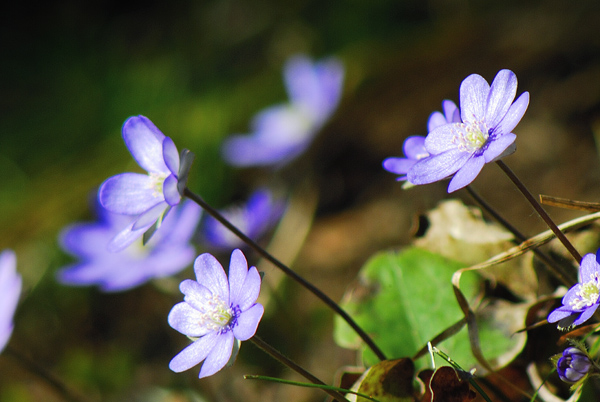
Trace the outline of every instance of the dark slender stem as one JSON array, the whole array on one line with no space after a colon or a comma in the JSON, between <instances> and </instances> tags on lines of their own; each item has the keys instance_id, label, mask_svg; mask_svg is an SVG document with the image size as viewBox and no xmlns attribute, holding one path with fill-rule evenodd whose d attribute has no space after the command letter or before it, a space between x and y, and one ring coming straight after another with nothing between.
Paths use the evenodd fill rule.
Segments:
<instances>
[{"instance_id":1,"label":"dark slender stem","mask_svg":"<svg viewBox=\"0 0 600 402\"><path fill-rule=\"evenodd\" d=\"M517 187L552 231L570 253L578 264L580 262L582 257L563 233L552 220L537 200L528 190L525 186L505 163L498 159L497 164Z\"/></svg>"},{"instance_id":2,"label":"dark slender stem","mask_svg":"<svg viewBox=\"0 0 600 402\"><path fill-rule=\"evenodd\" d=\"M528 239L527 237L505 219L490 205L469 185L466 188L475 201L499 223L512 233L515 238L515 243L521 243ZM571 287L576 280L563 271L562 267L557 264L556 261L540 249L534 248L532 251L541 261L545 263L550 273L552 274L566 286Z\"/></svg>"},{"instance_id":3,"label":"dark slender stem","mask_svg":"<svg viewBox=\"0 0 600 402\"><path fill-rule=\"evenodd\" d=\"M4 349L4 353L11 356L30 372L36 375L52 386L66 401L73 402L84 402L86 400L78 396L66 386L63 382L43 367L38 364L28 357L9 346Z\"/></svg>"},{"instance_id":4,"label":"dark slender stem","mask_svg":"<svg viewBox=\"0 0 600 402\"><path fill-rule=\"evenodd\" d=\"M316 287L273 256L265 250L253 240L247 236L232 224L215 209L208 204L199 196L191 191L186 187L184 190L184 195L194 201L213 217L222 224L263 257L285 273L295 281L315 295L337 314L343 318L361 338L375 354L381 360L386 360L386 357L369 336L340 306Z\"/></svg>"},{"instance_id":5,"label":"dark slender stem","mask_svg":"<svg viewBox=\"0 0 600 402\"><path fill-rule=\"evenodd\" d=\"M250 338L250 339L255 345L275 359L301 375L312 383L322 385L328 385L285 356L257 336ZM336 400L340 402L347 401L347 399L340 393L336 391L327 389L323 389L323 391L329 394Z\"/></svg>"}]
</instances>

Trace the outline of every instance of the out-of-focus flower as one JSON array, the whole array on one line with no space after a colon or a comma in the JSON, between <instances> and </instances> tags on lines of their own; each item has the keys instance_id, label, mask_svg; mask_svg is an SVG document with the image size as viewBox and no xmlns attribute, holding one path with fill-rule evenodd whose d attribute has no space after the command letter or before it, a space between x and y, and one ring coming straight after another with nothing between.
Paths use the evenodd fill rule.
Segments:
<instances>
[{"instance_id":1,"label":"out-of-focus flower","mask_svg":"<svg viewBox=\"0 0 600 402\"><path fill-rule=\"evenodd\" d=\"M411 136L406 139L403 145L404 158L398 157L391 157L383 160L383 168L392 173L399 174L398 181L406 180L409 169L418 161L431 156L425 147L425 136ZM460 122L460 113L455 103L449 100L445 100L442 104L444 113L437 111L432 113L428 120L428 133L443 125L451 123Z\"/></svg>"},{"instance_id":2,"label":"out-of-focus flower","mask_svg":"<svg viewBox=\"0 0 600 402\"><path fill-rule=\"evenodd\" d=\"M192 262L196 253L190 242L201 216L201 208L189 200L182 204L166 217L159 232L143 247L141 239L118 252L112 252L107 249L107 245L122 228L128 225L132 218L123 215L113 214L98 206L99 221L91 223L78 223L64 229L60 236L60 244L63 249L80 260L56 272L58 281L64 284L78 286L97 285L104 291L110 292L126 290L140 285L152 279L172 275L182 270Z\"/></svg>"},{"instance_id":3,"label":"out-of-focus flower","mask_svg":"<svg viewBox=\"0 0 600 402\"><path fill-rule=\"evenodd\" d=\"M526 111L529 101L529 95L526 91L513 103L517 88L517 78L511 70L501 70L496 76L491 86L484 78L476 74L469 75L460 85L460 100L461 122L443 125L430 132L425 141L425 147L430 156L415 163L407 173L408 181L416 185L432 183L454 175L448 186L448 192L453 192L471 183L479 173L485 164L496 160L513 152L517 148L513 145L516 137L512 132Z\"/></svg>"},{"instance_id":4,"label":"out-of-focus flower","mask_svg":"<svg viewBox=\"0 0 600 402\"><path fill-rule=\"evenodd\" d=\"M589 373L592 366L592 362L586 353L575 347L566 348L557 363L557 371L561 380L568 383L575 383L583 379Z\"/></svg>"},{"instance_id":5,"label":"out-of-focus flower","mask_svg":"<svg viewBox=\"0 0 600 402\"><path fill-rule=\"evenodd\" d=\"M126 247L142 235L155 224L160 224L171 207L179 204L187 176L189 165L186 161L182 160L172 139L166 136L147 118L143 116L132 116L123 124L122 135L128 149L136 161L149 174L125 173L114 176L106 180L101 186L98 193L100 202L104 208L113 213L136 216L135 220L112 240L109 247L112 251L118 251Z\"/></svg>"},{"instance_id":6,"label":"out-of-focus flower","mask_svg":"<svg viewBox=\"0 0 600 402\"><path fill-rule=\"evenodd\" d=\"M297 55L288 60L284 68L284 78L289 98L289 103L269 107L256 115L251 124L252 133L248 135L233 135L223 144L223 157L230 165L242 167L275 165L279 167L285 165L304 152L309 146L316 134L335 111L341 97L344 69L340 62L332 58L314 62L304 55Z\"/></svg>"},{"instance_id":7,"label":"out-of-focus flower","mask_svg":"<svg viewBox=\"0 0 600 402\"><path fill-rule=\"evenodd\" d=\"M22 288L22 279L16 270L16 256L13 250L7 249L0 253L0 352L4 349L9 340L13 330L13 319Z\"/></svg>"},{"instance_id":8,"label":"out-of-focus flower","mask_svg":"<svg viewBox=\"0 0 600 402\"><path fill-rule=\"evenodd\" d=\"M259 189L252 194L246 204L230 207L220 212L225 218L241 231L253 240L257 240L276 223L281 216L284 206L283 202L274 199L272 194L269 190L263 189ZM226 249L243 248L246 244L219 222L211 216L206 216L203 227L203 233L206 243L213 247L220 249Z\"/></svg>"},{"instance_id":9,"label":"out-of-focus flower","mask_svg":"<svg viewBox=\"0 0 600 402\"><path fill-rule=\"evenodd\" d=\"M189 369L204 361L199 374L200 378L209 376L219 371L229 362L233 362L239 349L240 342L250 339L255 333L264 311L263 306L256 302L260 292L261 278L255 266L248 269L247 262L242 252L236 248L231 255L228 278L220 263L210 254L206 253L199 256L194 265L197 280L184 280L179 287L184 296L184 301L175 305L168 316L168 322L171 327L194 340L194 342L185 348L171 360L169 367L176 372L181 372Z\"/></svg>"},{"instance_id":10,"label":"out-of-focus flower","mask_svg":"<svg viewBox=\"0 0 600 402\"><path fill-rule=\"evenodd\" d=\"M596 311L600 303L599 297L600 291L600 266L599 262L600 256L600 248L595 255L591 253L587 254L582 258L580 266L580 282L572 287L565 295L562 300L563 305L551 312L547 321L551 323L558 322L558 328L566 328L579 325L591 318Z\"/></svg>"}]
</instances>

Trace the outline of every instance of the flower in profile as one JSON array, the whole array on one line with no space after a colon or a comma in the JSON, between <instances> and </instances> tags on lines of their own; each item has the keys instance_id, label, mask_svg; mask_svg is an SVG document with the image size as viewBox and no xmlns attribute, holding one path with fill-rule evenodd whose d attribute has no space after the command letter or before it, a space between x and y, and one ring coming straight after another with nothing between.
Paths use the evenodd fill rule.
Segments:
<instances>
[{"instance_id":1,"label":"flower in profile","mask_svg":"<svg viewBox=\"0 0 600 402\"><path fill-rule=\"evenodd\" d=\"M64 229L60 236L61 247L67 252L80 259L79 261L64 268L57 272L58 281L67 285L79 286L98 285L102 291L112 292L126 290L140 285L152 279L172 275L182 270L192 262L196 253L190 242L201 216L201 208L191 201L187 201L176 208L165 219L159 232L144 246L140 239L118 252L110 252L106 246L123 227L129 225L132 217L111 213L98 205L99 221L87 223L78 223Z\"/></svg>"},{"instance_id":2,"label":"flower in profile","mask_svg":"<svg viewBox=\"0 0 600 402\"><path fill-rule=\"evenodd\" d=\"M557 372L561 380L568 383L575 383L581 380L588 375L593 366L590 359L586 353L575 347L569 347L563 351L563 354L557 362Z\"/></svg>"},{"instance_id":3,"label":"flower in profile","mask_svg":"<svg viewBox=\"0 0 600 402\"><path fill-rule=\"evenodd\" d=\"M408 181L416 185L432 183L454 175L448 186L448 192L453 192L471 183L479 173L485 164L496 160L515 151L514 143L516 136L512 131L520 121L528 106L530 96L526 91L514 103L517 87L516 75L511 70L501 70L495 77L491 87L484 78L476 74L469 75L460 85L460 105L461 121L440 126L429 133L425 141L425 148L431 156L423 159L414 164L407 173Z\"/></svg>"},{"instance_id":4,"label":"flower in profile","mask_svg":"<svg viewBox=\"0 0 600 402\"><path fill-rule=\"evenodd\" d=\"M551 312L548 318L548 322L553 323L558 322L558 328L566 328L579 325L590 319L596 311L600 303L599 297L600 291L600 266L599 262L600 256L600 248L595 255L591 253L587 254L582 258L580 266L580 282L573 286L565 295L562 300L563 305Z\"/></svg>"},{"instance_id":5,"label":"flower in profile","mask_svg":"<svg viewBox=\"0 0 600 402\"><path fill-rule=\"evenodd\" d=\"M16 255L12 250L6 249L0 253L0 352L3 350L8 342L13 330L13 319L22 288L22 279L16 270Z\"/></svg>"},{"instance_id":6,"label":"flower in profile","mask_svg":"<svg viewBox=\"0 0 600 402\"><path fill-rule=\"evenodd\" d=\"M259 189L253 193L245 204L231 207L224 210L220 211L223 216L237 228L253 240L257 240L269 230L277 221L281 217L284 206L283 202L274 199L272 193L266 189ZM211 216L206 216L203 227L203 231L204 239L208 245L218 249L231 249L244 247L245 243L241 240L222 224Z\"/></svg>"},{"instance_id":7,"label":"flower in profile","mask_svg":"<svg viewBox=\"0 0 600 402\"><path fill-rule=\"evenodd\" d=\"M260 290L261 278L255 266L248 269L247 262L242 252L238 248L232 252L229 270L229 279L215 257L207 253L201 255L196 259L194 267L197 280L184 280L180 285L180 289L184 296L184 301L175 305L169 314L168 319L170 327L195 340L174 357L168 365L173 372L181 372L189 369L204 361L199 374L200 378L209 376L219 371L229 362L235 359L240 342L250 339L255 333L264 311L263 305L256 303Z\"/></svg>"},{"instance_id":8,"label":"flower in profile","mask_svg":"<svg viewBox=\"0 0 600 402\"><path fill-rule=\"evenodd\" d=\"M409 169L418 161L431 156L425 147L425 136L410 136L405 141L403 145L403 149L405 157L391 157L383 160L383 168L392 173L399 174L398 181L406 180ZM455 103L449 100L445 100L442 104L444 113L437 111L432 113L428 120L428 133L443 125L451 123L460 122L460 113Z\"/></svg>"},{"instance_id":9,"label":"flower in profile","mask_svg":"<svg viewBox=\"0 0 600 402\"><path fill-rule=\"evenodd\" d=\"M189 153L183 152L181 158L174 143L171 138L167 137L146 117L140 115L131 117L123 124L122 135L127 147L135 160L149 174L125 173L114 176L106 180L101 186L98 194L100 202L104 208L113 213L136 216L132 223L115 237L108 247L113 251L118 251L126 247L143 234L154 225L160 225L170 208L179 204L191 162L188 157Z\"/></svg>"},{"instance_id":10,"label":"flower in profile","mask_svg":"<svg viewBox=\"0 0 600 402\"><path fill-rule=\"evenodd\" d=\"M290 102L270 107L257 114L251 123L252 133L248 135L242 134L233 135L223 144L223 157L229 164L240 167L257 166L282 166L290 162L306 150L318 132L335 111L341 97L344 69L340 62L333 58L314 62L304 55L296 55L287 61L284 68L284 79Z\"/></svg>"}]
</instances>

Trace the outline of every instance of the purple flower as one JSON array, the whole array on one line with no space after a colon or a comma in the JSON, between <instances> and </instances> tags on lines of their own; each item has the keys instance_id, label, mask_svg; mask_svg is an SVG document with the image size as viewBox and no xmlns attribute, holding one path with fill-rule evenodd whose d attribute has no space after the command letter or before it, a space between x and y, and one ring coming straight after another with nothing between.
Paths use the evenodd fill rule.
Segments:
<instances>
[{"instance_id":1,"label":"purple flower","mask_svg":"<svg viewBox=\"0 0 600 402\"><path fill-rule=\"evenodd\" d=\"M259 189L253 193L245 205L234 206L219 212L236 227L253 240L259 239L268 230L273 226L280 217L283 211L283 203L273 199L271 192L265 189ZM211 216L207 216L204 223L203 232L205 241L212 247L223 249L227 249L242 248L246 244L219 222Z\"/></svg>"},{"instance_id":2,"label":"purple flower","mask_svg":"<svg viewBox=\"0 0 600 402\"><path fill-rule=\"evenodd\" d=\"M132 116L124 124L122 130L123 138L130 152L136 161L149 174L129 173L119 174L108 179L102 184L99 190L99 200L103 207L113 213L136 216L135 220L126 228L108 245L112 251L117 251L126 247L143 234L155 224L159 224L168 212L170 208L179 204L187 175L187 164L182 160L172 139L164 135L150 120L143 116Z\"/></svg>"},{"instance_id":3,"label":"purple flower","mask_svg":"<svg viewBox=\"0 0 600 402\"><path fill-rule=\"evenodd\" d=\"M305 151L316 134L335 111L341 97L344 69L340 62L332 58L313 63L307 56L298 55L289 59L284 68L284 78L290 102L270 107L259 113L252 121L252 133L248 135L234 135L225 142L223 148L223 156L230 165L242 167L253 166L285 165Z\"/></svg>"},{"instance_id":4,"label":"purple flower","mask_svg":"<svg viewBox=\"0 0 600 402\"><path fill-rule=\"evenodd\" d=\"M189 369L204 361L199 374L200 378L207 377L221 370L229 361L233 362L236 356L233 352L234 346L237 354L240 342L247 340L254 335L264 311L263 305L256 303L260 290L261 278L255 266L248 269L247 262L242 252L237 249L232 252L229 270L229 280L219 262L210 254L206 253L199 256L194 265L197 281L185 280L180 284L180 289L184 296L184 301L175 305L168 316L169 326L195 340L172 359L169 366L172 371L181 372Z\"/></svg>"},{"instance_id":5,"label":"purple flower","mask_svg":"<svg viewBox=\"0 0 600 402\"><path fill-rule=\"evenodd\" d=\"M16 257L14 251L7 249L0 253L0 352L3 350L8 342L13 330L13 319L22 288L22 279L16 270Z\"/></svg>"},{"instance_id":6,"label":"purple flower","mask_svg":"<svg viewBox=\"0 0 600 402\"><path fill-rule=\"evenodd\" d=\"M557 363L557 371L561 380L568 383L575 383L583 379L588 373L592 367L592 363L587 354L575 347L566 348Z\"/></svg>"},{"instance_id":7,"label":"purple flower","mask_svg":"<svg viewBox=\"0 0 600 402\"><path fill-rule=\"evenodd\" d=\"M425 147L425 136L411 136L406 139L403 146L405 158L393 157L388 158L383 161L383 168L390 172L401 175L396 179L399 181L407 179L407 174L410 168L418 161L431 156ZM455 103L449 100L445 100L442 104L444 113L436 111L431 114L428 120L428 133L443 125L451 123L460 122L460 113Z\"/></svg>"},{"instance_id":8,"label":"purple flower","mask_svg":"<svg viewBox=\"0 0 600 402\"><path fill-rule=\"evenodd\" d=\"M502 70L496 75L491 87L483 77L473 74L462 81L460 88L460 108L462 121L440 126L429 133L425 141L425 148L431 156L416 163L408 172L408 180L413 184L426 184L441 180L454 175L448 187L448 192L453 192L471 183L479 173L485 163L489 163L513 152L516 135L511 132L522 118L528 106L530 96L526 91L513 103L517 88L517 80L515 74L508 70Z\"/></svg>"},{"instance_id":9,"label":"purple flower","mask_svg":"<svg viewBox=\"0 0 600 402\"><path fill-rule=\"evenodd\" d=\"M558 328L566 328L579 325L590 319L597 309L600 303L599 297L600 291L600 265L598 261L600 258L600 248L596 255L592 254L587 254L582 258L580 266L580 282L572 287L565 295L562 300L563 306L554 310L548 317L548 322L552 323L558 322Z\"/></svg>"},{"instance_id":10,"label":"purple flower","mask_svg":"<svg viewBox=\"0 0 600 402\"><path fill-rule=\"evenodd\" d=\"M201 208L188 200L166 217L159 232L143 247L141 239L118 252L110 252L106 246L123 227L129 224L131 217L111 213L98 206L99 221L91 223L78 223L64 229L60 236L60 242L63 249L81 260L58 271L57 278L62 284L78 286L97 285L104 291L110 292L126 290L140 285L154 278L169 276L180 271L191 263L195 256L195 251L190 242L201 216Z\"/></svg>"}]
</instances>

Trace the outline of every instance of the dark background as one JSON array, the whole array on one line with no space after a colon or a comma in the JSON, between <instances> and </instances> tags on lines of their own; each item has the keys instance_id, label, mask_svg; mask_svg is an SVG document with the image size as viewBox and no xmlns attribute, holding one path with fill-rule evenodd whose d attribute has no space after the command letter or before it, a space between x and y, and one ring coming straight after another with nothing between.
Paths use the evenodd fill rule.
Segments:
<instances>
[{"instance_id":1,"label":"dark background","mask_svg":"<svg viewBox=\"0 0 600 402\"><path fill-rule=\"evenodd\" d=\"M535 192L591 201L600 200L600 173L596 143L600 130L600 5L596 0L564 1L349 0L280 2L269 0L241 1L218 0L161 2L63 2L10 4L0 15L0 248L15 248L25 285L10 346L58 377L90 401L217 401L322 400L321 392L242 380L242 374L264 374L298 379L249 344L243 346L236 365L206 380L197 380L197 368L178 375L168 371L168 362L188 341L165 323L169 309L182 298L168 281L117 294L102 294L95 289L63 287L54 281L54 271L72 260L56 246L59 229L74 221L92 219L88 209L96 186L112 174L137 169L120 137L120 126L129 115L145 114L181 148L189 148L197 155L188 185L218 207L245 197L255 185L274 182L297 200L315 200L314 221L306 239L280 234L280 255L337 301L364 261L375 251L407 244L415 231L416 216L446 197L446 182L404 191L380 165L385 156L399 156L406 136L425 133L427 117L445 99L458 100L458 87L467 74L478 73L491 82L498 69L509 68L517 74L520 92L531 92L529 111L516 129L518 152L505 160ZM228 134L248 131L250 118L263 107L286 100L280 72L286 58L300 51L317 58L334 54L347 66L344 95L338 110L306 155L272 179L272 172L230 169L220 160L219 145ZM331 336L331 314L311 296L292 284L278 285L276 302L271 302L257 333L330 383L337 368L356 361L354 353L335 346ZM62 395L16 357L6 352L0 355L0 401L61 401ZM473 185L528 235L544 230L543 224L492 164L485 168ZM559 222L579 215L569 211L548 209ZM188 268L174 282L193 275ZM453 194L471 203L466 193ZM267 276L275 270L264 265Z\"/></svg>"}]
</instances>

